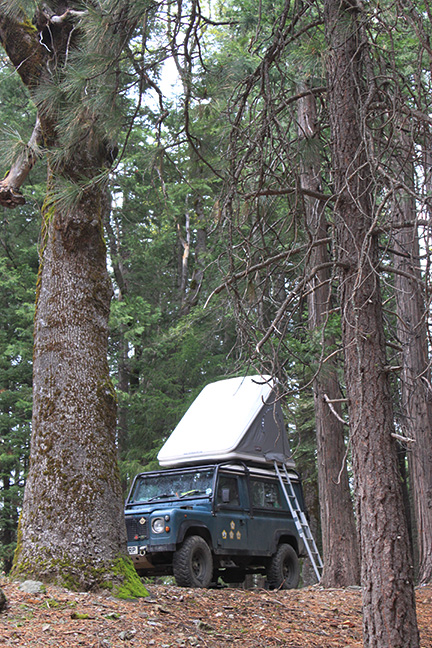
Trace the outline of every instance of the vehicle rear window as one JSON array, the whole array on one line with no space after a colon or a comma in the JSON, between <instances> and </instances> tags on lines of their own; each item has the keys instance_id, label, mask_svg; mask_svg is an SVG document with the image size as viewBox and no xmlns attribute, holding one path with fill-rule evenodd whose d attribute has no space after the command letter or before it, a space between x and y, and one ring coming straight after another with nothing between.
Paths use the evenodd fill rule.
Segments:
<instances>
[{"instance_id":1,"label":"vehicle rear window","mask_svg":"<svg viewBox=\"0 0 432 648\"><path fill-rule=\"evenodd\" d=\"M251 478L251 488L252 504L254 508L273 509L271 510L286 508L283 503L284 502L279 484L273 481L266 481L266 480Z\"/></svg>"}]
</instances>

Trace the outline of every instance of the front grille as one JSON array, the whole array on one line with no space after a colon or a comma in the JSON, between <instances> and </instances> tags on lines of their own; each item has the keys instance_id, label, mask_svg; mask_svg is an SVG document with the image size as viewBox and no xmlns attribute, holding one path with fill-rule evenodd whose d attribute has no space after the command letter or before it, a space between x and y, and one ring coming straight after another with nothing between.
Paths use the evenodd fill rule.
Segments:
<instances>
[{"instance_id":1,"label":"front grille","mask_svg":"<svg viewBox=\"0 0 432 648\"><path fill-rule=\"evenodd\" d=\"M127 536L128 542L148 539L149 536L148 531L148 524L146 518L142 516L130 516L126 517L126 522Z\"/></svg>"}]
</instances>

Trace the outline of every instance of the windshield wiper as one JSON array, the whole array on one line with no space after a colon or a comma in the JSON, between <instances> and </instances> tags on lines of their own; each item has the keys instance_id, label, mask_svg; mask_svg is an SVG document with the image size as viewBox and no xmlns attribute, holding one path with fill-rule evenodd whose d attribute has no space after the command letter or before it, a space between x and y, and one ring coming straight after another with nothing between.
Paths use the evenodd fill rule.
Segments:
<instances>
[{"instance_id":1,"label":"windshield wiper","mask_svg":"<svg viewBox=\"0 0 432 648\"><path fill-rule=\"evenodd\" d=\"M196 495L202 494L206 494L206 490L200 489L194 489L183 493L180 495L180 499L191 496Z\"/></svg>"},{"instance_id":2,"label":"windshield wiper","mask_svg":"<svg viewBox=\"0 0 432 648\"><path fill-rule=\"evenodd\" d=\"M146 501L151 502L160 499L171 497L176 497L176 494L172 492L170 493L159 494L157 495L152 497L148 500Z\"/></svg>"}]
</instances>

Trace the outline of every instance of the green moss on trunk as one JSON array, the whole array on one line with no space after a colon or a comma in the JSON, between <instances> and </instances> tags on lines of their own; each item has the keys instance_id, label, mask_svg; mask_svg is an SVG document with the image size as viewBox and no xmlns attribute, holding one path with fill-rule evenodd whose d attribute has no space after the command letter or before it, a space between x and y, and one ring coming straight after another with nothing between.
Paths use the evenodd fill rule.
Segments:
<instances>
[{"instance_id":1,"label":"green moss on trunk","mask_svg":"<svg viewBox=\"0 0 432 648\"><path fill-rule=\"evenodd\" d=\"M148 592L142 583L138 575L129 558L124 556L119 556L114 566L114 570L118 579L123 579L122 584L112 584L112 594L118 598L125 599L138 598L148 596Z\"/></svg>"},{"instance_id":2,"label":"green moss on trunk","mask_svg":"<svg viewBox=\"0 0 432 648\"><path fill-rule=\"evenodd\" d=\"M50 556L26 561L15 562L12 572L13 577L22 578L36 578L45 582L55 584L73 591L87 590L96 591L109 590L113 596L122 599L134 599L148 596L148 592L142 583L128 556L120 554L114 563L95 567L93 563L87 564L82 563L78 565L72 564L67 558L57 559ZM87 586L83 583L80 577L81 573L86 573L87 577L86 581Z\"/></svg>"}]
</instances>

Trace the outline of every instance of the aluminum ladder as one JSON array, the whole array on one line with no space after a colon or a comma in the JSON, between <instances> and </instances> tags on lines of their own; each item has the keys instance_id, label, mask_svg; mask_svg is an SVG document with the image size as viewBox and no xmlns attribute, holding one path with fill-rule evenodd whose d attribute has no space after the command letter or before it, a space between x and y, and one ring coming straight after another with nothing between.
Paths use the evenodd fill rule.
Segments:
<instances>
[{"instance_id":1,"label":"aluminum ladder","mask_svg":"<svg viewBox=\"0 0 432 648\"><path fill-rule=\"evenodd\" d=\"M286 468L285 464L282 464L282 472L279 467L277 461L274 461L274 467L293 518L298 532L304 543L308 555L319 583L320 582L323 569L323 564L320 555L313 537L305 514L300 507L293 485Z\"/></svg>"}]
</instances>

